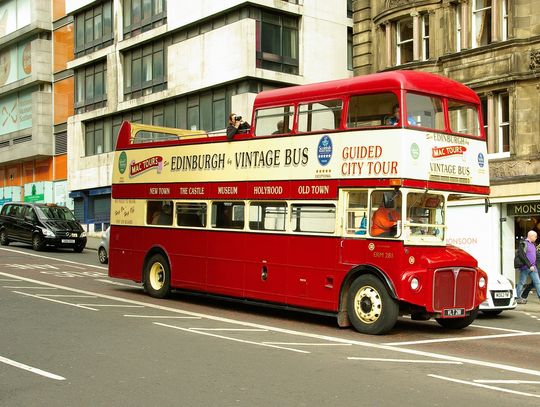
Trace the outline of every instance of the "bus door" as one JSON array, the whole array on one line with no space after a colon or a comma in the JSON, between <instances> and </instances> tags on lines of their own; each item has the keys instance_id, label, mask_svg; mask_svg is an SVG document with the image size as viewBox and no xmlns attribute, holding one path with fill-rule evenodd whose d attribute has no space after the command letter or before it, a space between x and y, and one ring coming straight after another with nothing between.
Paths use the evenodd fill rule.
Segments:
<instances>
[{"instance_id":1,"label":"bus door","mask_svg":"<svg viewBox=\"0 0 540 407\"><path fill-rule=\"evenodd\" d=\"M288 207L286 202L272 201L251 201L247 209L248 217L248 227L250 232L247 236L247 249L245 253L245 296L249 298L256 298L269 301L286 303L287 253L287 244L289 235L285 234Z\"/></svg>"},{"instance_id":2,"label":"bus door","mask_svg":"<svg viewBox=\"0 0 540 407\"><path fill-rule=\"evenodd\" d=\"M336 203L323 202L317 203L305 202L291 203L290 210L291 234L289 238L287 251L289 255L288 262L289 268L287 276L287 303L291 305L320 308L329 310L335 306L339 294L338 259L338 252L339 239L335 236L337 221Z\"/></svg>"}]
</instances>

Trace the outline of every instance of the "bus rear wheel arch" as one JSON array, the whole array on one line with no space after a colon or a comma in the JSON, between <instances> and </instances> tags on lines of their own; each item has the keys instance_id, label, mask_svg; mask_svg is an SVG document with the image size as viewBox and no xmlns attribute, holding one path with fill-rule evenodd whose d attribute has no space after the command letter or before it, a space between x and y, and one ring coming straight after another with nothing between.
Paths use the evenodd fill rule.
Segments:
<instances>
[{"instance_id":1,"label":"bus rear wheel arch","mask_svg":"<svg viewBox=\"0 0 540 407\"><path fill-rule=\"evenodd\" d=\"M170 294L171 280L170 266L166 256L160 253L156 253L151 255L145 264L143 272L143 287L146 293L155 298L165 298Z\"/></svg>"},{"instance_id":2,"label":"bus rear wheel arch","mask_svg":"<svg viewBox=\"0 0 540 407\"><path fill-rule=\"evenodd\" d=\"M392 329L397 321L399 310L399 306L397 301L393 299L385 285L380 279L373 275L369 274L364 274L356 278L352 283L348 291L347 300L347 312L351 323L356 330L362 333L369 334L382 334L386 333Z\"/></svg>"}]
</instances>

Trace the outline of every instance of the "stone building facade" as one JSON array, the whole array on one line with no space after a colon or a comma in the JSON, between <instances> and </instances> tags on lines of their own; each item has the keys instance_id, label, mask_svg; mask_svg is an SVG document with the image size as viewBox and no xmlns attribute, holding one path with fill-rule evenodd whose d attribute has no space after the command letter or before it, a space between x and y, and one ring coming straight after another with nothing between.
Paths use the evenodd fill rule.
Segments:
<instances>
[{"instance_id":1,"label":"stone building facade","mask_svg":"<svg viewBox=\"0 0 540 407\"><path fill-rule=\"evenodd\" d=\"M478 93L482 101L483 119L487 138L490 168L491 193L489 204L473 199L458 203L449 210L456 222L448 228L451 239L476 255L482 267L514 279L513 258L515 242L532 228L540 233L540 12L540 0L354 0L353 5L353 66L355 75L398 69L422 70L443 75L466 84Z\"/></svg>"}]
</instances>

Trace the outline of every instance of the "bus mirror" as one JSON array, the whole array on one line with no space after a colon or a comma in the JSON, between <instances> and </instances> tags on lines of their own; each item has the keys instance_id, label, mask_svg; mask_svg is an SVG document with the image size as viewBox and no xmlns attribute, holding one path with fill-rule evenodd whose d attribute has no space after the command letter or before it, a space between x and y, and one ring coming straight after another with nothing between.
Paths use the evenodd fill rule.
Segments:
<instances>
[{"instance_id":1,"label":"bus mirror","mask_svg":"<svg viewBox=\"0 0 540 407\"><path fill-rule=\"evenodd\" d=\"M485 213L488 213L489 209L492 205L490 202L489 198L487 196L485 199Z\"/></svg>"}]
</instances>

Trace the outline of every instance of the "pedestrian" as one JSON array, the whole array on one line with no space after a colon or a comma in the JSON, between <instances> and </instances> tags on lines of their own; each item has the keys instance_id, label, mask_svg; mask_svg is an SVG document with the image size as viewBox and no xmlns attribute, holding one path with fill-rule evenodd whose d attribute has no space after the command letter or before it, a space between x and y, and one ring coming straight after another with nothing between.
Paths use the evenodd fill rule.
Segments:
<instances>
[{"instance_id":1,"label":"pedestrian","mask_svg":"<svg viewBox=\"0 0 540 407\"><path fill-rule=\"evenodd\" d=\"M530 282L524 286L524 288L520 297L524 299L527 299L530 292L534 286L533 282L532 281ZM540 245L539 243L536 247L536 269L540 271Z\"/></svg>"},{"instance_id":2,"label":"pedestrian","mask_svg":"<svg viewBox=\"0 0 540 407\"><path fill-rule=\"evenodd\" d=\"M518 304L523 304L528 303L526 299L521 297L524 285L529 275L537 292L537 295L540 301L540 279L536 265L537 259L537 254L535 244L534 244L537 238L537 233L532 230L528 232L527 237L524 241L520 241L518 244L517 256L521 259L522 263L520 267L520 274L519 281L516 287L517 301Z\"/></svg>"}]
</instances>

